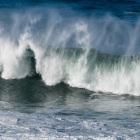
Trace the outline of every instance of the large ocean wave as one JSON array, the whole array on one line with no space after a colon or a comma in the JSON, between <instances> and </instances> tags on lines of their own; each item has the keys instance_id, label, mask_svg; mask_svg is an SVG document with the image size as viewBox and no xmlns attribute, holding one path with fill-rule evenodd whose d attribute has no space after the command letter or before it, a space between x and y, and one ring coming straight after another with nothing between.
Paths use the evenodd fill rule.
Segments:
<instances>
[{"instance_id":1,"label":"large ocean wave","mask_svg":"<svg viewBox=\"0 0 140 140\"><path fill-rule=\"evenodd\" d=\"M139 36L140 26L139 20L132 23L130 21L122 20L111 15L105 15L97 18L96 15L86 17L75 14L70 10L66 14L64 10L52 10L43 8L29 9L28 8L21 10L1 10L0 25L0 67L1 77L5 79L15 79L22 78L38 73L46 84L51 86L63 82L73 87L83 88L94 91L110 92L117 94L130 94L140 96L140 80L139 75L140 67L139 54L140 50L139 46L140 42ZM8 12L7 16L4 15Z\"/></svg>"}]
</instances>

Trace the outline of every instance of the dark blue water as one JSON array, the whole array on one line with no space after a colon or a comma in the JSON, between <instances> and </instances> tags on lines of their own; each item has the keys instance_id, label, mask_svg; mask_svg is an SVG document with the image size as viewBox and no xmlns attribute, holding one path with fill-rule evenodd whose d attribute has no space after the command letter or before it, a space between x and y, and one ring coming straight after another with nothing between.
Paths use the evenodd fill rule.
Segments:
<instances>
[{"instance_id":1,"label":"dark blue water","mask_svg":"<svg viewBox=\"0 0 140 140\"><path fill-rule=\"evenodd\" d=\"M90 14L88 15L95 13L99 15L110 13L121 18L137 18L139 15L140 9L139 11L140 4L139 0L122 0L124 1L116 0L111 1L105 0L100 0L96 1L90 0L89 1L83 0L66 0L68 1L63 0L59 1L55 0L19 0L21 1L13 0L12 2L8 0L2 0L0 4L0 7L3 9L14 9L18 8L21 9L27 7L31 8L36 7L44 7L48 8L48 7L61 9L62 8L64 9L69 8L76 11L80 14Z\"/></svg>"},{"instance_id":2,"label":"dark blue water","mask_svg":"<svg viewBox=\"0 0 140 140\"><path fill-rule=\"evenodd\" d=\"M62 0L58 1L54 0L1 0L0 3L0 95L0 139L25 139L54 140L58 139L63 140L87 140L91 139L96 140L140 140L140 80L139 76L140 66L140 19L140 2L137 0L114 0L110 1L104 0L93 1L89 0Z\"/></svg>"}]
</instances>

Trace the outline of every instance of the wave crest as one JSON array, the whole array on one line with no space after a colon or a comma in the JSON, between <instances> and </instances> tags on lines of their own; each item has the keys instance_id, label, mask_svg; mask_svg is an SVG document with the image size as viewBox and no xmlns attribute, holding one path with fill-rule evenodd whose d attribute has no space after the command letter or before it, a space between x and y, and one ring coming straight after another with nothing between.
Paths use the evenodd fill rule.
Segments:
<instances>
[{"instance_id":1,"label":"wave crest","mask_svg":"<svg viewBox=\"0 0 140 140\"><path fill-rule=\"evenodd\" d=\"M131 94L139 96L140 86L139 69L140 71L139 55L137 55L139 52L139 21L134 24L119 19L110 15L98 18L92 17L88 20L84 17L76 18L78 17L73 17L72 11L69 19L66 15L57 14L61 11L51 10L41 10L44 12L40 12L39 9L32 9L34 10L20 11L17 15L17 11L10 13L8 19L3 16L0 19L0 69L2 78L8 79L21 78L37 73L40 74L44 82L48 85L54 85L61 82L64 82L74 87L84 88L95 91L111 92L118 94ZM4 14L4 10L0 15ZM39 12L36 15L35 12ZM119 56L124 55L126 56Z\"/></svg>"}]
</instances>

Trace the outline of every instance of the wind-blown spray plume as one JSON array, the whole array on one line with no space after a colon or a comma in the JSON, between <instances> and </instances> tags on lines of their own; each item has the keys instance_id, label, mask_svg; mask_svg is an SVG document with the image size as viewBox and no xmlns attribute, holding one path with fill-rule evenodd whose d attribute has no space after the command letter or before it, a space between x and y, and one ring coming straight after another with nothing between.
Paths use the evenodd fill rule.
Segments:
<instances>
[{"instance_id":1,"label":"wind-blown spray plume","mask_svg":"<svg viewBox=\"0 0 140 140\"><path fill-rule=\"evenodd\" d=\"M88 19L84 17L78 18L75 16L69 16L69 18L57 10L42 10L42 13L38 8L24 12L20 11L17 15L17 12L9 13L8 17L4 17L1 12L0 25L0 69L2 78L8 79L23 78L38 73L46 84L51 86L61 82L64 82L74 87L84 88L95 91L111 92L118 94L128 94L139 95L140 87L140 83L139 72L140 68L139 59L139 34L140 26L139 21L132 24L130 22L119 19L110 15L107 15L103 17L97 18L93 15Z\"/></svg>"}]
</instances>

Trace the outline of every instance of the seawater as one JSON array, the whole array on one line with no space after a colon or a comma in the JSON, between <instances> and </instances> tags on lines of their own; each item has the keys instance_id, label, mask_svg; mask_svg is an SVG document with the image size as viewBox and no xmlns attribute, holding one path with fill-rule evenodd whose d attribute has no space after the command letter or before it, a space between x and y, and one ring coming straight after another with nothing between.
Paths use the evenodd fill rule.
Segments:
<instances>
[{"instance_id":1,"label":"seawater","mask_svg":"<svg viewBox=\"0 0 140 140\"><path fill-rule=\"evenodd\" d=\"M19 1L16 0L12 1L0 1L0 71L1 75L0 80L0 139L40 139L65 140L69 139L74 140L84 140L88 139L99 140L121 140L130 139L139 140L140 136L140 123L139 119L140 111L140 80L139 76L140 64L140 51L139 47L140 41L140 23L139 14L140 5L139 1L119 1L115 0L111 2L106 0L104 1L88 1L80 0L67 1L31 0Z\"/></svg>"}]
</instances>

